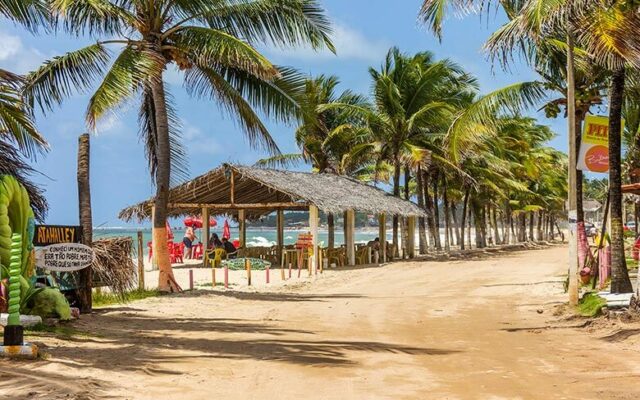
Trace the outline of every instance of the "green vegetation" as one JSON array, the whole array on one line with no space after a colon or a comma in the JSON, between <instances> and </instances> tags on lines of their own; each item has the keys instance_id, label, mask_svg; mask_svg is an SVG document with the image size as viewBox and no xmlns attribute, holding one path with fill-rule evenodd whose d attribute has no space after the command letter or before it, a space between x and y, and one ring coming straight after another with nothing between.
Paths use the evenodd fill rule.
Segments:
<instances>
[{"instance_id":1,"label":"green vegetation","mask_svg":"<svg viewBox=\"0 0 640 400\"><path fill-rule=\"evenodd\" d=\"M596 294L597 293L586 293L581 300L578 306L578 311L581 316L588 317L595 317L601 314L602 308L606 306L607 304L606 300Z\"/></svg>"},{"instance_id":2,"label":"green vegetation","mask_svg":"<svg viewBox=\"0 0 640 400\"><path fill-rule=\"evenodd\" d=\"M156 297L161 295L161 292L157 290L143 290L137 289L127 293L124 297L111 293L94 291L92 295L93 307L100 307L118 304L122 304L151 297Z\"/></svg>"}]
</instances>

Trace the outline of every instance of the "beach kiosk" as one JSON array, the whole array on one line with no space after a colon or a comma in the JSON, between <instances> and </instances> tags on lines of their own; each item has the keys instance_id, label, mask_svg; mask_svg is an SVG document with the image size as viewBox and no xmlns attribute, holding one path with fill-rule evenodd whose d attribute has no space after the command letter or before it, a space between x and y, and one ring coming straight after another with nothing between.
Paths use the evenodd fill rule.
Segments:
<instances>
[{"instance_id":1,"label":"beach kiosk","mask_svg":"<svg viewBox=\"0 0 640 400\"><path fill-rule=\"evenodd\" d=\"M279 256L284 246L284 232L283 211L309 211L309 224L312 240L311 263L314 270L318 268L318 220L320 211L345 216L345 234L346 260L348 265L355 265L356 258L354 237L355 225L355 211L378 215L380 222L379 238L384 241L386 237L386 215L396 215L407 218L407 225L410 231L407 246L410 258L415 257L415 219L426 215L423 209L411 202L393 196L380 189L348 177L331 174L321 174L259 168L230 164L224 164L219 167L171 189L169 193L168 217L182 217L190 215L201 215L204 221L203 236L209 237L209 215L230 215L238 221L240 232L240 247L246 247L246 222L277 211L277 246ZM153 198L121 210L119 217L125 221L150 219L153 213ZM381 246L382 252L379 259L387 261L386 246Z\"/></svg>"}]
</instances>

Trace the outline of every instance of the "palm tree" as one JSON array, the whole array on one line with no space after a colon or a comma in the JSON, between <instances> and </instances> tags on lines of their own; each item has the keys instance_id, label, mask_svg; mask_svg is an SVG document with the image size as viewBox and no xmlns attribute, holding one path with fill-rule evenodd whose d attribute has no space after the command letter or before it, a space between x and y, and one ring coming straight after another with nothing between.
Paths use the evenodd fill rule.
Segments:
<instances>
[{"instance_id":1,"label":"palm tree","mask_svg":"<svg viewBox=\"0 0 640 400\"><path fill-rule=\"evenodd\" d=\"M306 80L303 90L295 101L300 105L299 118L299 124L294 136L301 153L282 154L260 160L255 165L262 167L291 167L303 162L310 164L314 171L318 173L330 173L360 178L368 171L366 167L369 162L367 155L367 132L362 129L361 121L339 110L319 110L319 106L325 106L333 103L348 104L361 107L370 107L364 97L347 90L337 95L337 87L341 81L335 76L320 75ZM327 216L328 232L328 247L333 249L335 242L334 230L335 226L334 215L330 212Z\"/></svg>"},{"instance_id":2,"label":"palm tree","mask_svg":"<svg viewBox=\"0 0 640 400\"><path fill-rule=\"evenodd\" d=\"M256 50L255 44L272 43L279 46L310 44L314 48L327 47L334 50L329 38L330 26L317 0L94 0L90 2L79 0L52 0L50 4L52 13L66 30L74 34L87 34L106 38L83 48L52 59L30 74L26 92L43 110L48 110L74 93L88 91L96 79L103 78L89 102L86 117L89 127L94 128L97 120L109 112L119 109L131 98L141 97L141 133L146 143L151 172L155 180L156 191L153 231L154 252L159 266L159 289L163 291L179 291L169 262L166 238L166 226L169 187L172 181L171 164L179 161L180 149L176 148L175 115L163 78L164 70L173 63L185 74L185 87L192 96L216 100L220 107L237 119L251 144L273 153L280 151L255 111L254 107L279 120L289 120L298 107L290 94L303 82L292 70L277 67ZM119 53L110 66L111 55L106 46L112 45L119 47Z\"/></svg>"},{"instance_id":3,"label":"palm tree","mask_svg":"<svg viewBox=\"0 0 640 400\"><path fill-rule=\"evenodd\" d=\"M7 174L14 175L27 190L37 220L44 221L48 206L41 190L29 181L29 176L36 172L20 157L34 158L38 152L46 151L48 144L36 126L31 106L22 96L21 91L24 81L24 77L0 68L0 175ZM36 29L44 20L43 4L39 1L33 0L0 0L0 16L13 20L32 30Z\"/></svg>"}]
</instances>

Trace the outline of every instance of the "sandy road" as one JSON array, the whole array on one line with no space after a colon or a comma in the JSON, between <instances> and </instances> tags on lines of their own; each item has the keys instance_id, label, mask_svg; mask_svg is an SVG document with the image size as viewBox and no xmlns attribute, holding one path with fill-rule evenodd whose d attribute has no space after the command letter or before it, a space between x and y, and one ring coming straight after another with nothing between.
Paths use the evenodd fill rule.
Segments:
<instances>
[{"instance_id":1,"label":"sandy road","mask_svg":"<svg viewBox=\"0 0 640 400\"><path fill-rule=\"evenodd\" d=\"M275 292L206 292L146 300L84 316L66 337L37 336L31 338L47 347L48 359L34 363L0 362L0 393L8 398L249 399L639 399L640 395L640 329L613 334L576 328L583 320L562 321L552 315L555 306L564 299L560 289L566 249L558 247L469 261L400 263L379 268L330 272L315 282L279 289Z\"/></svg>"}]
</instances>

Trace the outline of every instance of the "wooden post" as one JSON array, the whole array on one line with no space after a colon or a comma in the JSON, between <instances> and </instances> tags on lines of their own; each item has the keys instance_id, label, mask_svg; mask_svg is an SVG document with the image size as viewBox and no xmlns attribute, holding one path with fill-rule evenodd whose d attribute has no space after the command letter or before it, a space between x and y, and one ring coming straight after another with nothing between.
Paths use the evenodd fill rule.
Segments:
<instances>
[{"instance_id":1,"label":"wooden post","mask_svg":"<svg viewBox=\"0 0 640 400\"><path fill-rule=\"evenodd\" d=\"M137 232L138 250L138 286L139 290L145 290L144 271L144 256L143 237L143 233L140 231Z\"/></svg>"},{"instance_id":2,"label":"wooden post","mask_svg":"<svg viewBox=\"0 0 640 400\"><path fill-rule=\"evenodd\" d=\"M224 285L225 289L228 289L228 266L225 262L224 271Z\"/></svg>"},{"instance_id":3,"label":"wooden post","mask_svg":"<svg viewBox=\"0 0 640 400\"><path fill-rule=\"evenodd\" d=\"M284 212L282 209L278 209L276 217L277 231L277 252L276 254L278 258L276 259L282 259L283 250L284 246ZM284 274L283 277L284 279Z\"/></svg>"},{"instance_id":4,"label":"wooden post","mask_svg":"<svg viewBox=\"0 0 640 400\"><path fill-rule=\"evenodd\" d=\"M345 227L346 227L345 232L347 234L345 240L348 265L353 266L355 265L355 243L354 239L355 229L355 210L347 210L346 214Z\"/></svg>"},{"instance_id":5,"label":"wooden post","mask_svg":"<svg viewBox=\"0 0 640 400\"><path fill-rule=\"evenodd\" d=\"M191 268L189 271L189 286L190 290L193 290L194 286L193 270Z\"/></svg>"},{"instance_id":6,"label":"wooden post","mask_svg":"<svg viewBox=\"0 0 640 400\"><path fill-rule=\"evenodd\" d=\"M379 254L379 259L382 263L386 262L386 252L387 248L386 243L387 243L386 236L386 215L383 213L379 215L379 239L380 243Z\"/></svg>"},{"instance_id":7,"label":"wooden post","mask_svg":"<svg viewBox=\"0 0 640 400\"><path fill-rule=\"evenodd\" d=\"M153 255L152 258L152 270L154 270L158 269L157 256L157 252L156 248L157 244L155 240L154 241L153 228L152 231L152 247L151 247ZM153 222L155 219L155 204L151 209L151 221Z\"/></svg>"},{"instance_id":8,"label":"wooden post","mask_svg":"<svg viewBox=\"0 0 640 400\"><path fill-rule=\"evenodd\" d=\"M312 253L309 265L309 275L311 275L312 271L317 270L318 266L317 264L319 259L318 250L319 252L318 241L318 227L319 217L318 208L314 205L309 206L309 220L310 232L312 236L312 245L311 249Z\"/></svg>"},{"instance_id":9,"label":"wooden post","mask_svg":"<svg viewBox=\"0 0 640 400\"><path fill-rule=\"evenodd\" d=\"M251 263L249 259L245 259L245 268L247 273L248 285L249 286L251 286Z\"/></svg>"},{"instance_id":10,"label":"wooden post","mask_svg":"<svg viewBox=\"0 0 640 400\"><path fill-rule=\"evenodd\" d=\"M203 243L203 267L208 267L208 245L210 233L209 209L203 206L201 216L203 220L203 230L201 240L202 245Z\"/></svg>"},{"instance_id":11,"label":"wooden post","mask_svg":"<svg viewBox=\"0 0 640 400\"><path fill-rule=\"evenodd\" d=\"M240 247L242 248L246 248L246 221L245 219L246 215L245 210L239 210L238 213L239 233L239 237Z\"/></svg>"},{"instance_id":12,"label":"wooden post","mask_svg":"<svg viewBox=\"0 0 640 400\"><path fill-rule=\"evenodd\" d=\"M78 141L77 170L77 183L79 203L79 221L82 228L82 244L92 247L92 213L91 202L90 179L90 135L86 133L79 136ZM93 280L92 267L90 266L78 272L79 283L79 287L76 293L78 300L81 313L90 313L92 310L92 286Z\"/></svg>"},{"instance_id":13,"label":"wooden post","mask_svg":"<svg viewBox=\"0 0 640 400\"><path fill-rule=\"evenodd\" d=\"M269 284L270 282L270 268L268 264L265 269L266 271L266 283Z\"/></svg>"},{"instance_id":14,"label":"wooden post","mask_svg":"<svg viewBox=\"0 0 640 400\"><path fill-rule=\"evenodd\" d=\"M289 262L288 269L289 275L288 273L288 278L291 279L292 275L292 264L293 263Z\"/></svg>"},{"instance_id":15,"label":"wooden post","mask_svg":"<svg viewBox=\"0 0 640 400\"><path fill-rule=\"evenodd\" d=\"M415 258L415 236L416 216L409 216L407 219L407 240L408 238L406 247L408 251L408 255L410 259Z\"/></svg>"},{"instance_id":16,"label":"wooden post","mask_svg":"<svg viewBox=\"0 0 640 400\"><path fill-rule=\"evenodd\" d=\"M214 265L212 268L212 288L215 288L217 283L216 282L216 270Z\"/></svg>"}]
</instances>

